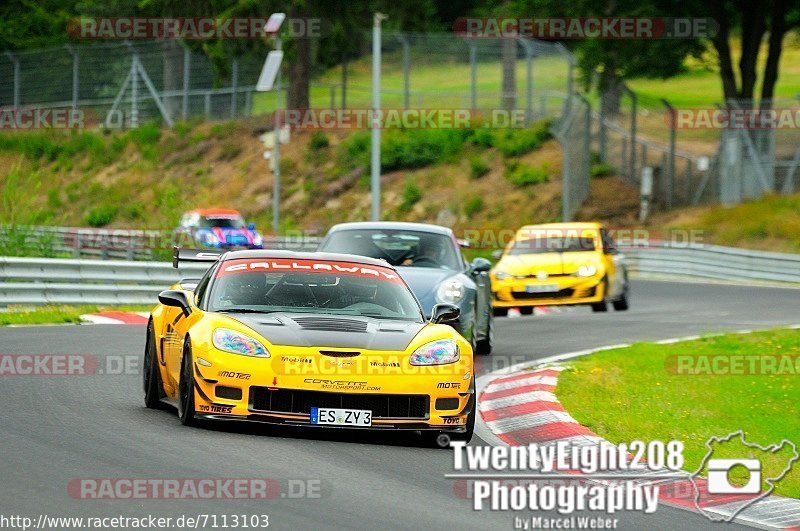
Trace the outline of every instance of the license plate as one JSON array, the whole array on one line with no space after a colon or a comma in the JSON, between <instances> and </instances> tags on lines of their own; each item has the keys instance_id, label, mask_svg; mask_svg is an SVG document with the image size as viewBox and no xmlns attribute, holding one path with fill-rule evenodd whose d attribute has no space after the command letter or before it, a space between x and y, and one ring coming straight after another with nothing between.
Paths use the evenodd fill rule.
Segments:
<instances>
[{"instance_id":1,"label":"license plate","mask_svg":"<svg viewBox=\"0 0 800 531\"><path fill-rule=\"evenodd\" d=\"M558 284L530 284L526 286L526 293L550 293L559 291Z\"/></svg>"},{"instance_id":2,"label":"license plate","mask_svg":"<svg viewBox=\"0 0 800 531\"><path fill-rule=\"evenodd\" d=\"M357 426L361 427L366 426L371 426L372 412L368 410L357 410L333 408L320 408L312 407L311 410L310 420L311 424L326 425Z\"/></svg>"}]
</instances>

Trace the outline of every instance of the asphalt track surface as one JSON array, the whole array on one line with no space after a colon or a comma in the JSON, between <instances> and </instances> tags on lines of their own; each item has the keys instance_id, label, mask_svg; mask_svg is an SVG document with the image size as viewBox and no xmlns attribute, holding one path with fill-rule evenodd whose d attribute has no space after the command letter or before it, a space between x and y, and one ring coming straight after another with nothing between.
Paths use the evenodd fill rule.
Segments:
<instances>
[{"instance_id":1,"label":"asphalt track surface","mask_svg":"<svg viewBox=\"0 0 800 531\"><path fill-rule=\"evenodd\" d=\"M453 472L451 451L425 448L412 436L396 439L387 435L293 429L283 429L267 433L257 426L227 424L213 429L183 428L172 410L154 411L143 408L140 375L99 375L85 376L5 376L0 381L1 408L0 511L1 515L98 516L154 516L268 514L272 529L511 529L514 516L531 517L531 512L474 512L469 501L455 495L452 481L443 476ZM655 340L715 331L763 328L799 322L797 290L639 281L633 283L632 308L629 312L594 314L585 309L542 316L496 319L496 353L482 360L481 372L519 362L576 350L637 340ZM228 500L84 500L71 498L66 485L75 478L216 478L320 479L323 493L318 499ZM96 325L0 328L0 354L36 354L45 353L142 356L145 327ZM653 516L633 513L615 514L622 529L720 529L700 515L662 506Z\"/></svg>"}]
</instances>

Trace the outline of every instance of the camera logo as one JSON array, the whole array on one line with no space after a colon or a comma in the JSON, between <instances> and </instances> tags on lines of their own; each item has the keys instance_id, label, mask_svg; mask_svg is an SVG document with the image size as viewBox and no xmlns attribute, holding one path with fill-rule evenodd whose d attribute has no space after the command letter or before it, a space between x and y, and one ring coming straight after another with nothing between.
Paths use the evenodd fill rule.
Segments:
<instances>
[{"instance_id":1,"label":"camera logo","mask_svg":"<svg viewBox=\"0 0 800 531\"><path fill-rule=\"evenodd\" d=\"M800 452L794 443L786 439L764 446L750 442L746 439L742 429L722 437L716 436L709 437L705 444L708 451L696 471L689 476L694 492L694 506L712 522L730 522L749 508L772 494L777 486L800 460Z\"/></svg>"},{"instance_id":2,"label":"camera logo","mask_svg":"<svg viewBox=\"0 0 800 531\"><path fill-rule=\"evenodd\" d=\"M708 469L707 476L708 480L707 489L710 494L758 494L761 490L761 464L759 460L755 459L710 459L707 465ZM738 486L732 483L730 479L730 472L738 467L744 467L749 473L749 478L747 483L742 486Z\"/></svg>"}]
</instances>

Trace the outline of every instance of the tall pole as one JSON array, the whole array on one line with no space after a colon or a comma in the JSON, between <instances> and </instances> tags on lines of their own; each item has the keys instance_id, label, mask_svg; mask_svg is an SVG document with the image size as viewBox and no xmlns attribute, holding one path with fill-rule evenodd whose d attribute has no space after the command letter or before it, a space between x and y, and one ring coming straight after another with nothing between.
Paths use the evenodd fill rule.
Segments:
<instances>
[{"instance_id":1,"label":"tall pole","mask_svg":"<svg viewBox=\"0 0 800 531\"><path fill-rule=\"evenodd\" d=\"M380 99L381 51L381 22L387 17L379 13L375 13L374 17L373 32L372 93L372 107L373 111L371 145L371 220L376 221L380 220L380 137L380 119L379 115L381 107Z\"/></svg>"},{"instance_id":2,"label":"tall pole","mask_svg":"<svg viewBox=\"0 0 800 531\"><path fill-rule=\"evenodd\" d=\"M274 168L273 175L274 179L273 186L273 231L276 238L279 234L280 224L280 201L281 179L280 156L281 126L280 113L281 101L281 73L279 67L276 82L276 105L274 123L274 137L273 158ZM278 34L275 41L275 49L279 51L282 50L282 41Z\"/></svg>"}]
</instances>

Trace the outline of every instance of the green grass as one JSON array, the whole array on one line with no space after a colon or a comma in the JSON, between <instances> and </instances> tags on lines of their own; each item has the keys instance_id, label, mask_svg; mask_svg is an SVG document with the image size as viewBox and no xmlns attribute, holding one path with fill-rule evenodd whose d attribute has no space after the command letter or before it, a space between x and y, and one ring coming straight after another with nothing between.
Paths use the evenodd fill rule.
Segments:
<instances>
[{"instance_id":1,"label":"green grass","mask_svg":"<svg viewBox=\"0 0 800 531\"><path fill-rule=\"evenodd\" d=\"M748 441L764 446L787 439L799 444L800 422L796 407L800 401L800 374L780 375L683 375L667 369L675 366L669 357L680 355L769 355L780 354L800 356L800 330L774 330L749 334L728 334L668 345L636 344L631 347L600 352L573 362L559 379L557 394L567 411L581 423L611 442L620 443L636 440L684 441L685 470L695 471L707 451L704 443L712 436L723 436L743 428ZM779 485L775 493L800 498L800 464L795 464L793 470ZM786 463L786 454L768 456L763 462L764 476Z\"/></svg>"},{"instance_id":2,"label":"green grass","mask_svg":"<svg viewBox=\"0 0 800 531\"><path fill-rule=\"evenodd\" d=\"M7 311L0 312L0 326L13 325L62 324L79 323L81 314L94 313L105 310L128 311L133 312L148 311L153 308L149 306L124 306L110 307L88 306L46 306L38 308L11 308Z\"/></svg>"},{"instance_id":3,"label":"green grass","mask_svg":"<svg viewBox=\"0 0 800 531\"><path fill-rule=\"evenodd\" d=\"M731 207L716 206L693 213L688 214L670 225L674 227L701 231L704 241L720 245L795 253L800 253L800 193L790 196L772 195Z\"/></svg>"}]
</instances>

